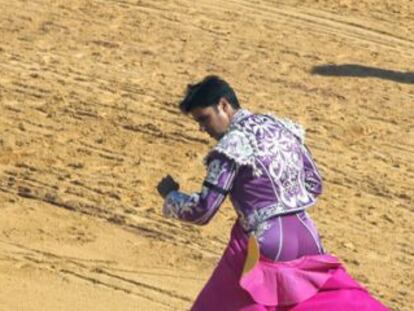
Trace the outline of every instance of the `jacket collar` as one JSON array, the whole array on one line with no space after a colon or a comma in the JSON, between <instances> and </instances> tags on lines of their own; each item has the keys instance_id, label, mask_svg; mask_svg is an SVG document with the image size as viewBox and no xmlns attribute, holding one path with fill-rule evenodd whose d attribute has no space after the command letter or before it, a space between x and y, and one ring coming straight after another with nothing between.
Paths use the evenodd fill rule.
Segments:
<instances>
[{"instance_id":1,"label":"jacket collar","mask_svg":"<svg viewBox=\"0 0 414 311\"><path fill-rule=\"evenodd\" d=\"M236 124L240 122L242 120L251 115L252 115L252 113L246 109L239 109L233 116L233 117L230 124L229 128L231 128Z\"/></svg>"}]
</instances>

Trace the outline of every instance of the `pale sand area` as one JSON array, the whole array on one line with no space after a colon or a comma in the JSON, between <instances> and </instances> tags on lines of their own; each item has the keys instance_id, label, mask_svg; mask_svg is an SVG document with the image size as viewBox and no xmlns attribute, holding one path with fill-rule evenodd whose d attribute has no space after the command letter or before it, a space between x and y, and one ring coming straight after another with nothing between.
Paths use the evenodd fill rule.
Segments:
<instances>
[{"instance_id":1,"label":"pale sand area","mask_svg":"<svg viewBox=\"0 0 414 311\"><path fill-rule=\"evenodd\" d=\"M185 191L198 191L204 175L202 160L212 143L191 120L178 113L177 103L187 84L212 73L221 75L234 86L244 107L257 112L269 112L301 122L307 129L307 142L324 176L324 194L310 212L320 231L326 248L341 258L351 274L393 310L411 311L414 304L414 209L413 205L414 101L414 5L412 1L335 1L250 1L246 0L212 1L93 0L89 1L0 1L0 310L187 310L209 276L226 244L235 215L228 201L207 227L196 227L164 219L161 213L162 202L154 187L167 172L177 178Z\"/></svg>"}]
</instances>

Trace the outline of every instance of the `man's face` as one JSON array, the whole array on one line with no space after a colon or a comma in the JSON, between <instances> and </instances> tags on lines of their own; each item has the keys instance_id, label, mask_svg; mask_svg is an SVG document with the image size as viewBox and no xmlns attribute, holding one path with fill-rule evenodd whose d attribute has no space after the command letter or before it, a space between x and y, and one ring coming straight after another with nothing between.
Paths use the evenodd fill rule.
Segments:
<instances>
[{"instance_id":1,"label":"man's face","mask_svg":"<svg viewBox=\"0 0 414 311\"><path fill-rule=\"evenodd\" d=\"M212 137L217 140L218 140L225 134L228 129L231 120L226 107L225 108L221 101L217 106L212 106L203 108L201 107L195 108L189 112L194 119L194 120L198 122L201 131L206 132Z\"/></svg>"}]
</instances>

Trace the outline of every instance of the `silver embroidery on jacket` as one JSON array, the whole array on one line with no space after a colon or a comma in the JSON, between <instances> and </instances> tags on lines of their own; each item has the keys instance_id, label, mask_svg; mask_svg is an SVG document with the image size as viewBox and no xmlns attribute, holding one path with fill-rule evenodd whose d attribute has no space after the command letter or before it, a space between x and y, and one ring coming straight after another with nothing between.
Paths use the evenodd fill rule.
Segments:
<instances>
[{"instance_id":1,"label":"silver embroidery on jacket","mask_svg":"<svg viewBox=\"0 0 414 311\"><path fill-rule=\"evenodd\" d=\"M198 205L201 199L206 199L209 193L210 189L206 186L203 185L200 193L194 193L190 195L177 191L173 191L169 194L167 196L165 200L163 212L166 217L175 218L184 218L181 216L190 215L196 213L201 213L202 215L203 210ZM227 168L228 164L218 159L213 159L209 164L207 174L205 181L206 181L214 185L219 185L219 180L222 175L223 171ZM227 183L224 185L226 189L229 185Z\"/></svg>"},{"instance_id":2,"label":"silver embroidery on jacket","mask_svg":"<svg viewBox=\"0 0 414 311\"><path fill-rule=\"evenodd\" d=\"M200 199L200 195L198 193L194 193L190 195L188 195L178 191L171 191L167 196L165 200L163 212L165 217L175 218L179 218L184 213L193 213L193 209L198 203Z\"/></svg>"},{"instance_id":3,"label":"silver embroidery on jacket","mask_svg":"<svg viewBox=\"0 0 414 311\"><path fill-rule=\"evenodd\" d=\"M210 153L215 151L225 155L229 158L233 160L239 165L243 165L250 166L253 170L254 175L257 177L263 174L256 162L256 158L267 157L281 157L280 152L290 152L286 149L292 144L292 133L302 143L304 143L305 137L305 132L302 126L288 119L282 119L269 115L257 115L253 118L248 117L252 115L249 111L242 109L235 116L231 123L228 131L220 140ZM208 155L205 160L207 164ZM286 157L290 161L290 156ZM243 125L239 124L242 120Z\"/></svg>"},{"instance_id":4,"label":"silver embroidery on jacket","mask_svg":"<svg viewBox=\"0 0 414 311\"><path fill-rule=\"evenodd\" d=\"M313 184L311 180L306 182L303 157L305 134L303 127L287 119L282 119L269 115L253 115L245 110L241 110L234 117L228 131L221 139L211 152L217 152L223 154L240 166L246 166L251 167L255 178L266 174L275 186L275 191L278 201L271 206L253 211L253 214L244 215L242 211L238 211L240 222L246 230L252 230L258 227L266 220L274 216L301 210L314 204L314 196L307 191L316 187L317 183ZM269 163L264 166L264 162Z\"/></svg>"},{"instance_id":5,"label":"silver embroidery on jacket","mask_svg":"<svg viewBox=\"0 0 414 311\"><path fill-rule=\"evenodd\" d=\"M220 175L223 169L223 165L226 165L217 159L215 159L210 162L208 166L208 172L205 180L210 183L216 185L218 184Z\"/></svg>"}]
</instances>

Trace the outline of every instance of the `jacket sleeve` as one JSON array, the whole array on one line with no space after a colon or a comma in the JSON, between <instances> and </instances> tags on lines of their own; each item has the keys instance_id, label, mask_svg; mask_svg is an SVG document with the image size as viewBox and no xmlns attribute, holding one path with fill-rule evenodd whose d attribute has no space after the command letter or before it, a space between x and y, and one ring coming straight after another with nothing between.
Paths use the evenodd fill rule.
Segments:
<instances>
[{"instance_id":1,"label":"jacket sleeve","mask_svg":"<svg viewBox=\"0 0 414 311\"><path fill-rule=\"evenodd\" d=\"M201 225L207 224L217 211L231 189L237 171L235 163L223 155L219 154L214 154L209 157L208 164L207 175L203 183L201 192L195 193L188 195L178 191L173 191L169 193L165 199L163 210L164 216L171 218L176 218L183 221Z\"/></svg>"},{"instance_id":2,"label":"jacket sleeve","mask_svg":"<svg viewBox=\"0 0 414 311\"><path fill-rule=\"evenodd\" d=\"M315 197L319 196L322 192L323 189L322 184L322 178L318 170L310 152L306 145L302 145L304 146L303 151L303 160L305 176L305 189Z\"/></svg>"}]
</instances>

